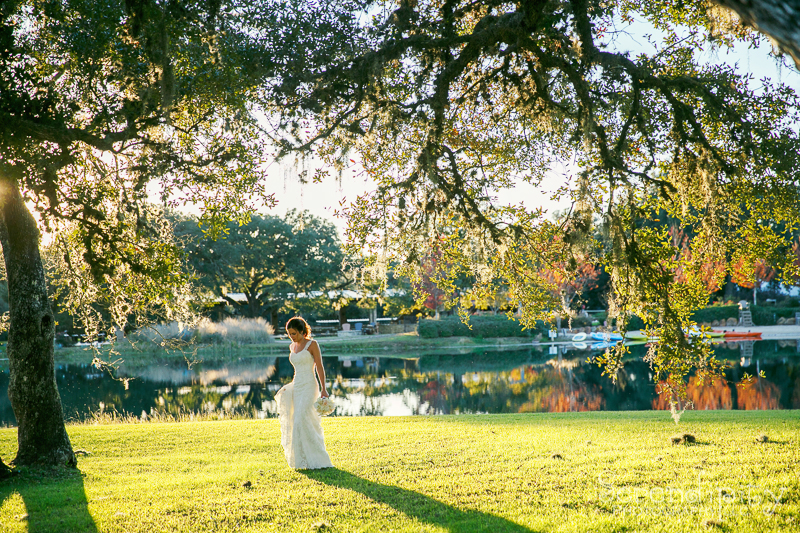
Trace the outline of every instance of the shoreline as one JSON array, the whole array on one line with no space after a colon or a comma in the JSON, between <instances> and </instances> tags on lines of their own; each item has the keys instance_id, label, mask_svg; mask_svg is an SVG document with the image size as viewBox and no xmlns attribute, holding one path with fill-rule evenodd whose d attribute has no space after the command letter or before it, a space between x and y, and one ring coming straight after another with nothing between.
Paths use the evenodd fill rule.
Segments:
<instances>
[{"instance_id":1,"label":"shoreline","mask_svg":"<svg viewBox=\"0 0 800 533\"><path fill-rule=\"evenodd\" d=\"M522 348L539 346L570 345L576 332L550 340L531 337L453 337L423 338L414 333L380 334L366 336L324 337L317 338L322 348L323 356L358 355L376 357L415 358L426 355L445 354L450 355L465 354L482 349ZM128 344L114 346L116 354L110 355L111 345L100 345L101 354L111 360L122 358L126 364L145 365L176 358L209 359L245 358L267 356L282 356L287 350L291 341L276 339L268 344L250 345L244 344L188 345L181 349L166 350L156 346L146 346L134 347ZM733 339L738 340L800 340L800 325L738 327L714 327L713 331L750 332L761 332L761 339ZM87 347L56 348L54 356L56 364L82 364L91 362L93 356L92 349ZM8 367L8 359L0 356L0 368Z\"/></svg>"}]
</instances>

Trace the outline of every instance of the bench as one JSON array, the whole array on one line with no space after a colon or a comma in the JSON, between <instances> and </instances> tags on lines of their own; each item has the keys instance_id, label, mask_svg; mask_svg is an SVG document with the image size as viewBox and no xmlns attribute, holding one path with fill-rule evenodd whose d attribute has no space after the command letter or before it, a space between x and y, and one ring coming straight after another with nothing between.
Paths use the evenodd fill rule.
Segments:
<instances>
[{"instance_id":1,"label":"bench","mask_svg":"<svg viewBox=\"0 0 800 533\"><path fill-rule=\"evenodd\" d=\"M315 336L336 336L338 332L339 328L338 326L331 326L325 325L327 326L314 325L312 328L312 334Z\"/></svg>"}]
</instances>

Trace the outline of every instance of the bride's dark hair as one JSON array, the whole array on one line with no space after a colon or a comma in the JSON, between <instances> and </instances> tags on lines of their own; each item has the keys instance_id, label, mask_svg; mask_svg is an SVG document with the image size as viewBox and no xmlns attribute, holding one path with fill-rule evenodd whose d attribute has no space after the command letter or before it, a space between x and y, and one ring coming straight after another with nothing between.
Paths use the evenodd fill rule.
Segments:
<instances>
[{"instance_id":1,"label":"bride's dark hair","mask_svg":"<svg viewBox=\"0 0 800 533\"><path fill-rule=\"evenodd\" d=\"M291 328L301 333L306 339L310 339L311 328L308 324L302 317L297 316L290 319L286 324L285 329L287 330Z\"/></svg>"}]
</instances>

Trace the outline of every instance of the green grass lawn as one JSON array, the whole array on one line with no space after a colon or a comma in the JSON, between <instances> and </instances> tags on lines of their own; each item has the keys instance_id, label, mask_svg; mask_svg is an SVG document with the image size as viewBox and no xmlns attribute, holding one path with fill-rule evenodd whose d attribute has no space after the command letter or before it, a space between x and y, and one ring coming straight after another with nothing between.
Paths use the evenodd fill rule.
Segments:
<instances>
[{"instance_id":1,"label":"green grass lawn","mask_svg":"<svg viewBox=\"0 0 800 533\"><path fill-rule=\"evenodd\" d=\"M44 473L29 470L0 485L0 530L12 532L301 531L439 531L443 532L614 531L788 531L800 527L800 415L797 411L731 412L686 412L678 428L696 435L696 444L672 445L668 438L678 430L666 412L652 412L410 417L329 418L323 421L329 451L336 468L318 471L294 471L285 466L276 420L68 426L73 446L91 451L91 456L79 458L79 472ZM0 455L8 461L15 451L15 429L0 429ZM770 438L765 444L754 441L761 432Z\"/></svg>"}]
</instances>

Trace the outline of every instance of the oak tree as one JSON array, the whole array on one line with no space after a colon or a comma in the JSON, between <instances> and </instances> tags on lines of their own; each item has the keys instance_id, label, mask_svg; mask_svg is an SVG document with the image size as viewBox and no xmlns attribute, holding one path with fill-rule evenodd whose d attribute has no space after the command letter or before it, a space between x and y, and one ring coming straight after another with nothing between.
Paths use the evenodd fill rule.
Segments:
<instances>
[{"instance_id":1,"label":"oak tree","mask_svg":"<svg viewBox=\"0 0 800 533\"><path fill-rule=\"evenodd\" d=\"M215 238L205 232L194 217L176 222L175 234L182 242L188 262L198 278L199 283L217 297L221 297L241 315L252 318L264 316L269 319L278 331L277 312L291 296L312 291L325 291L343 280L344 256L336 229L330 222L305 212L290 211L285 218L267 215L252 215L247 223L229 222L219 236ZM246 301L241 302L231 297L228 292L244 293Z\"/></svg>"},{"instance_id":2,"label":"oak tree","mask_svg":"<svg viewBox=\"0 0 800 533\"><path fill-rule=\"evenodd\" d=\"M419 276L419 260L437 248L451 268L473 276L477 287L506 286L525 323L532 324L556 304L541 273L572 256L602 262L612 281L611 312L623 327L630 314L639 315L662 340L646 357L669 395L682 394L691 371L704 378L718 375L720 367L708 343L694 342L684 334L694 310L708 302L709 281L701 265L724 264L722 275L738 260L767 262L787 277L792 274L791 235L800 220L797 118L799 100L790 88L764 80L757 82L734 66L706 61L700 51L723 50L737 42L759 44L763 37L706 0L670 2L575 0L509 1L405 0L394 2L281 3L287 14L281 34L262 38L263 46L273 54L280 77L264 95L280 105L281 119L273 134L284 150L311 150L342 168L358 160L377 188L349 206L348 239L376 270L396 259ZM550 222L538 206L496 203L497 192L523 181L538 187L551 171L566 167L561 195L572 199L573 209L561 223ZM694 231L692 255L681 254L666 228L647 223L664 211ZM639 51L630 51L625 43L626 25L637 20L656 29ZM600 358L613 377L619 371L623 347ZM609 246L603 249L592 237L595 221ZM334 20L338 32L325 31Z\"/></svg>"},{"instance_id":3,"label":"oak tree","mask_svg":"<svg viewBox=\"0 0 800 533\"><path fill-rule=\"evenodd\" d=\"M154 207L149 198L157 195L165 203L196 202L210 227L270 200L263 187L265 149L251 104L253 87L260 83L258 66L252 66L252 35L241 28L232 3L216 0L14 0L0 3L0 237L8 285L10 313L7 350L10 369L9 397L18 423L17 465L38 463L76 465L66 428L54 376L53 352L55 324L39 248L42 230L60 251L55 260L63 269L74 309L83 309L81 298L97 297L108 303L119 329L136 309L156 302L162 310L180 306L185 278L180 274L179 248L170 240L160 207Z\"/></svg>"}]
</instances>

